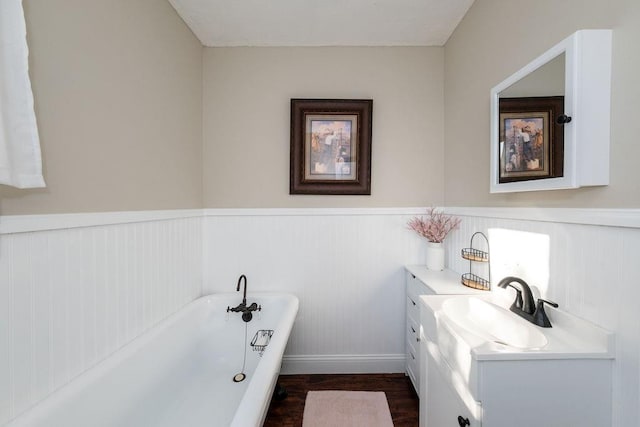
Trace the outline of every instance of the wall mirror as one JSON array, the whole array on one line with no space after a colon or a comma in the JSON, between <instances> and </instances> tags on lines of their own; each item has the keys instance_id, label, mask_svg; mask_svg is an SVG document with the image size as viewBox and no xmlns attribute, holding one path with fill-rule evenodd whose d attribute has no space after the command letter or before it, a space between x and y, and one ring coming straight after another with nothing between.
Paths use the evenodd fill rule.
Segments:
<instances>
[{"instance_id":1,"label":"wall mirror","mask_svg":"<svg viewBox=\"0 0 640 427\"><path fill-rule=\"evenodd\" d=\"M492 193L578 188L582 186L607 185L609 177L609 135L611 56L611 30L580 30L559 43L493 88L491 92L491 156L490 189Z\"/></svg>"}]
</instances>

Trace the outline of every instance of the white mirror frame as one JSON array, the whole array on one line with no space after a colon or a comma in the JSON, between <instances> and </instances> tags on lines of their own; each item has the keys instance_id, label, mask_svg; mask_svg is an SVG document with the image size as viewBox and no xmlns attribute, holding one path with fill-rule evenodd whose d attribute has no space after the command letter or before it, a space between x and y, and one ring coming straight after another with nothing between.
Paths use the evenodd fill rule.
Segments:
<instances>
[{"instance_id":1,"label":"white mirror frame","mask_svg":"<svg viewBox=\"0 0 640 427\"><path fill-rule=\"evenodd\" d=\"M609 181L610 100L611 72L611 52L612 30L580 30L556 45L496 86L491 90L490 123L490 193L534 191L577 188L583 186L608 185ZM565 54L565 77L564 114L572 117L572 121L564 126L564 169L562 177L504 183L499 182L499 151L496 145L499 138L499 96L501 92L563 53Z\"/></svg>"}]
</instances>

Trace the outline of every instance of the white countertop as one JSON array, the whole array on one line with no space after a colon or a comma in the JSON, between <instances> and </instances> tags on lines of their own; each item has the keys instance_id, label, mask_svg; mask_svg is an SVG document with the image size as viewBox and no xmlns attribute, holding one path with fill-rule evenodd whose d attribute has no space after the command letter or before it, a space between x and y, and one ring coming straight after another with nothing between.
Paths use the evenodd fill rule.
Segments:
<instances>
[{"instance_id":1,"label":"white countertop","mask_svg":"<svg viewBox=\"0 0 640 427\"><path fill-rule=\"evenodd\" d=\"M461 274L451 270L446 269L442 271L437 271L429 270L423 265L408 265L404 268L423 282L437 294L442 295L467 294L485 294L489 292L467 287L461 283Z\"/></svg>"},{"instance_id":2,"label":"white countertop","mask_svg":"<svg viewBox=\"0 0 640 427\"><path fill-rule=\"evenodd\" d=\"M553 328L546 328L536 327L546 336L548 343L544 347L532 349L521 349L488 341L459 326L442 312L442 305L448 298L467 298L463 296L438 295L420 297L421 310L427 310L432 312L438 325L439 334L443 333L452 335L463 347L467 347L472 358L476 360L516 360L539 359L613 359L615 347L614 342L614 334L599 327L587 321L560 310L551 307L547 308L547 313L552 324ZM495 296L485 291L483 296L474 295L507 309L503 301L498 300Z\"/></svg>"}]
</instances>

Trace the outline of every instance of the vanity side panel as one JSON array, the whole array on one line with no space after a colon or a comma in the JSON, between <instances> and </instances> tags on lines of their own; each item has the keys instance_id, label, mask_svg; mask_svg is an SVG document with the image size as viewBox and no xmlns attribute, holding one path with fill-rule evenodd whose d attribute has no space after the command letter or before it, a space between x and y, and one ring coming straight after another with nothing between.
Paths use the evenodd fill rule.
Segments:
<instances>
[{"instance_id":1,"label":"vanity side panel","mask_svg":"<svg viewBox=\"0 0 640 427\"><path fill-rule=\"evenodd\" d=\"M483 427L506 427L516 425L520 427L568 427L572 426L589 427L604 427L612 425L612 361L599 359L570 360L509 361L481 362L481 391L480 392L483 408ZM528 369L535 370L536 375L528 375Z\"/></svg>"}]
</instances>

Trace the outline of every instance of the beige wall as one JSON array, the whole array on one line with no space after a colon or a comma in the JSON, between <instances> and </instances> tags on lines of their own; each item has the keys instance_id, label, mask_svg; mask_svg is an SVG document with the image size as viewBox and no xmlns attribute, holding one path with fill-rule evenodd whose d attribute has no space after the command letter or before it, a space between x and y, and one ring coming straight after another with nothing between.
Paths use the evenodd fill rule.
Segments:
<instances>
[{"instance_id":1,"label":"beige wall","mask_svg":"<svg viewBox=\"0 0 640 427\"><path fill-rule=\"evenodd\" d=\"M127 1L25 0L32 78L48 188L40 190L16 190L0 185L0 215L209 207L255 207L420 206L425 205L490 206L640 207L640 144L635 143L640 124L640 89L636 79L640 72L640 2L633 0L512 1L477 0L444 48L203 48L167 2L152 0ZM579 28L614 28L611 164L611 183L608 187L561 191L489 195L489 89L527 62ZM372 179L372 196L289 196L289 98L370 98L374 99Z\"/></svg>"},{"instance_id":2,"label":"beige wall","mask_svg":"<svg viewBox=\"0 0 640 427\"><path fill-rule=\"evenodd\" d=\"M204 128L204 205L209 208L224 207L367 207L440 205L443 200L444 177L443 158L443 48L282 48L207 48L204 52ZM325 196L289 195L290 98L373 98L372 196Z\"/></svg>"},{"instance_id":3,"label":"beige wall","mask_svg":"<svg viewBox=\"0 0 640 427\"><path fill-rule=\"evenodd\" d=\"M637 46L640 36L640 3L636 0L569 0L565 1L541 0L535 2L523 0L477 0L445 46L445 204L449 206L551 206L574 207L640 207L640 145L637 138L640 133L640 86L637 79L640 74L640 50ZM609 28L613 29L612 102L611 135L611 178L609 186L573 190L489 195L489 95L490 89L537 56L578 29Z\"/></svg>"},{"instance_id":4,"label":"beige wall","mask_svg":"<svg viewBox=\"0 0 640 427\"><path fill-rule=\"evenodd\" d=\"M30 51L30 69L43 156L46 189L25 191L0 186L0 214L23 214L187 208L201 207L201 99L202 47L168 2L155 0L121 0L99 1L75 0L24 0Z\"/></svg>"}]
</instances>

